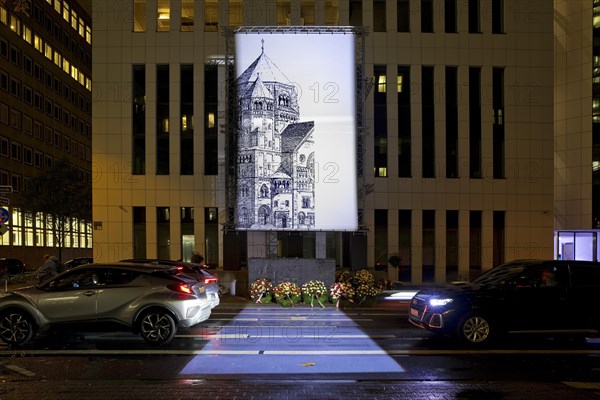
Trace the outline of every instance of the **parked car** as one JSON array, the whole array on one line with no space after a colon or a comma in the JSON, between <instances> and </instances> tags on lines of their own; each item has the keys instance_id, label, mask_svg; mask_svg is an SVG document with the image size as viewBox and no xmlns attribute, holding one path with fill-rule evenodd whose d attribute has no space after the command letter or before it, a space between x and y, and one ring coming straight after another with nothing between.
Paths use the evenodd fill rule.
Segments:
<instances>
[{"instance_id":1,"label":"parked car","mask_svg":"<svg viewBox=\"0 0 600 400\"><path fill-rule=\"evenodd\" d=\"M80 257L78 258L74 258L70 260L65 262L64 265L65 270L67 270L75 267L80 265L89 264L94 262L94 259L91 257Z\"/></svg>"},{"instance_id":2,"label":"parked car","mask_svg":"<svg viewBox=\"0 0 600 400\"><path fill-rule=\"evenodd\" d=\"M483 345L506 334L527 333L578 336L598 333L600 329L600 315L597 308L600 303L600 263L583 261L529 260L518 260L491 269L470 283L421 290L410 300L409 321L417 326L433 332L451 336L471 345ZM554 281L546 279L553 276Z\"/></svg>"},{"instance_id":3,"label":"parked car","mask_svg":"<svg viewBox=\"0 0 600 400\"><path fill-rule=\"evenodd\" d=\"M29 266L18 259L14 258L0 258L0 278L8 278L16 276L19 276L23 274L28 270L29 270Z\"/></svg>"},{"instance_id":4,"label":"parked car","mask_svg":"<svg viewBox=\"0 0 600 400\"><path fill-rule=\"evenodd\" d=\"M117 263L105 264L98 263L80 266L64 272L40 285L15 290L5 295L0 295L0 339L11 346L28 342L39 330L74 323L92 330L108 325L112 329L123 330L130 330L140 334L147 342L159 345L171 341L178 329L184 329L197 324L209 318L211 313L211 303L206 294L204 285L171 266Z\"/></svg>"},{"instance_id":5,"label":"parked car","mask_svg":"<svg viewBox=\"0 0 600 400\"><path fill-rule=\"evenodd\" d=\"M167 265L176 267L183 273L193 277L204 284L208 298L211 302L213 308L220 304L220 296L221 290L219 286L219 281L218 277L209 272L200 264L175 260L153 259L127 259L120 262L137 263L142 263L156 265Z\"/></svg>"}]
</instances>

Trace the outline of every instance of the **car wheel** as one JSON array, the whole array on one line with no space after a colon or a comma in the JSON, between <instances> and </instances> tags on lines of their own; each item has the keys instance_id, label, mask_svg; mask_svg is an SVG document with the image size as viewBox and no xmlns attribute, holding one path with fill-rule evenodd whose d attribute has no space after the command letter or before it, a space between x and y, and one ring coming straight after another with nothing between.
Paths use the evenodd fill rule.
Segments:
<instances>
[{"instance_id":1,"label":"car wheel","mask_svg":"<svg viewBox=\"0 0 600 400\"><path fill-rule=\"evenodd\" d=\"M490 342L493 334L492 325L489 320L484 314L476 313L468 313L460 319L457 329L457 334L461 341L465 342L471 345L484 345Z\"/></svg>"},{"instance_id":2,"label":"car wheel","mask_svg":"<svg viewBox=\"0 0 600 400\"><path fill-rule=\"evenodd\" d=\"M35 328L31 318L28 314L20 310L7 310L0 315L0 340L9 345L20 345L29 341L34 335Z\"/></svg>"},{"instance_id":3,"label":"car wheel","mask_svg":"<svg viewBox=\"0 0 600 400\"><path fill-rule=\"evenodd\" d=\"M174 319L167 311L156 309L144 313L140 320L139 327L140 333L144 340L151 343L161 345L159 344L164 344L172 340L176 332L176 325Z\"/></svg>"}]
</instances>

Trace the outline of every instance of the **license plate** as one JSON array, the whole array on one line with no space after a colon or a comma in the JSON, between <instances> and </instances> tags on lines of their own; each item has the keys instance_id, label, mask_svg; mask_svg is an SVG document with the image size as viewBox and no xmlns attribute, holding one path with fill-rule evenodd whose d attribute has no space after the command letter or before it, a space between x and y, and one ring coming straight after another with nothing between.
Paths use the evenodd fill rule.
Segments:
<instances>
[{"instance_id":1,"label":"license plate","mask_svg":"<svg viewBox=\"0 0 600 400\"><path fill-rule=\"evenodd\" d=\"M419 316L419 311L417 309L411 308L410 310L410 314L414 316L418 316L417 317Z\"/></svg>"}]
</instances>

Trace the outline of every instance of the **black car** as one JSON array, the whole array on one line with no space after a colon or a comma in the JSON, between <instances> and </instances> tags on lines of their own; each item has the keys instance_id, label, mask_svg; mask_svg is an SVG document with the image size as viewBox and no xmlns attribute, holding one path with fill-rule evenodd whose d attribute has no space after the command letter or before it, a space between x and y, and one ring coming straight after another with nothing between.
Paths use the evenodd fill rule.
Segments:
<instances>
[{"instance_id":1,"label":"black car","mask_svg":"<svg viewBox=\"0 0 600 400\"><path fill-rule=\"evenodd\" d=\"M0 278L8 278L22 275L28 270L28 266L20 260L15 258L0 258Z\"/></svg>"},{"instance_id":2,"label":"black car","mask_svg":"<svg viewBox=\"0 0 600 400\"><path fill-rule=\"evenodd\" d=\"M584 261L550 260L517 260L494 268L484 273L472 282L419 291L411 300L408 320L415 325L433 332L451 336L472 345L484 345L494 339L510 333L536 333L550 335L560 335L581 336L598 333L600 329L600 314L597 309L600 304L600 263Z\"/></svg>"}]
</instances>

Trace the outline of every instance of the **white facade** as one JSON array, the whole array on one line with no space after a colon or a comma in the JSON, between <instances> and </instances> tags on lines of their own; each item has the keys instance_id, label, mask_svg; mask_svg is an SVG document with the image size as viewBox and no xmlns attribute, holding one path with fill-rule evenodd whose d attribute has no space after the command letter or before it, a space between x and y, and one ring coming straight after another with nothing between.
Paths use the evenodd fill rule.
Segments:
<instances>
[{"instance_id":1,"label":"white facade","mask_svg":"<svg viewBox=\"0 0 600 400\"><path fill-rule=\"evenodd\" d=\"M362 1L362 23L369 32L365 38L365 75L371 78L375 65L387 66L387 96L388 162L387 177L374 177L373 92L376 82L365 102L364 171L363 225L366 233L365 268L374 266L376 258L374 210L387 210L387 256L399 252L398 210L412 210L410 261L413 284L421 283L423 258L422 210L435 211L434 255L435 282L446 282L446 210L458 210L458 278L468 279L470 259L470 211L482 212L480 258L482 271L493 267L493 211L505 212L503 260L552 257L554 217L554 2L547 1L523 2L519 0L504 0L504 34L492 34L492 0L480 0L481 33L468 33L467 1L457 1L457 33L444 33L444 2L434 1L434 33L421 33L420 0L410 0L410 32L397 32L397 1L386 1L386 32L372 32L374 9L372 0ZM133 0L94 0L93 88L93 162L95 173L93 188L94 258L98 261L113 261L134 257L132 207L146 207L147 257L157 257L156 207L171 207L170 259L182 258L180 207L193 207L196 211L194 222L195 251L206 254L204 208L218 207L220 224L226 224L225 134L219 134L218 150L219 175L206 177L203 170L204 144L204 65L226 55L226 39L222 32L204 31L215 24L204 5L216 5L209 1L194 1L193 31L181 31L182 0L171 0L169 31L156 31L160 25L157 0L146 1L146 26L143 32L134 32ZM179 64L194 64L194 175L179 176L179 124L170 124L170 175L155 175L155 65L170 64L170 113L172 122L179 113ZM146 175L132 175L131 96L133 63L146 65ZM411 66L412 178L398 178L398 139L396 73L398 66ZM435 178L422 178L421 66L434 66L435 87ZM444 67L458 67L459 178L446 178L445 104ZM242 2L218 1L218 27L225 30L230 21L240 25L276 25L280 14L275 1L259 0ZM469 67L481 67L482 179L469 179ZM492 68L504 68L505 179L493 179L492 108ZM292 0L290 18L291 25L310 22L319 27L331 20L332 10L319 0L309 9ZM271 235L261 232L247 233L247 257L269 257ZM219 69L219 126L225 125L225 70ZM339 0L338 25L350 25L349 0ZM325 258L326 232L315 233L316 258ZM219 265L229 270L237 267L224 265L223 230L219 229ZM390 266L389 278L396 278Z\"/></svg>"}]
</instances>

